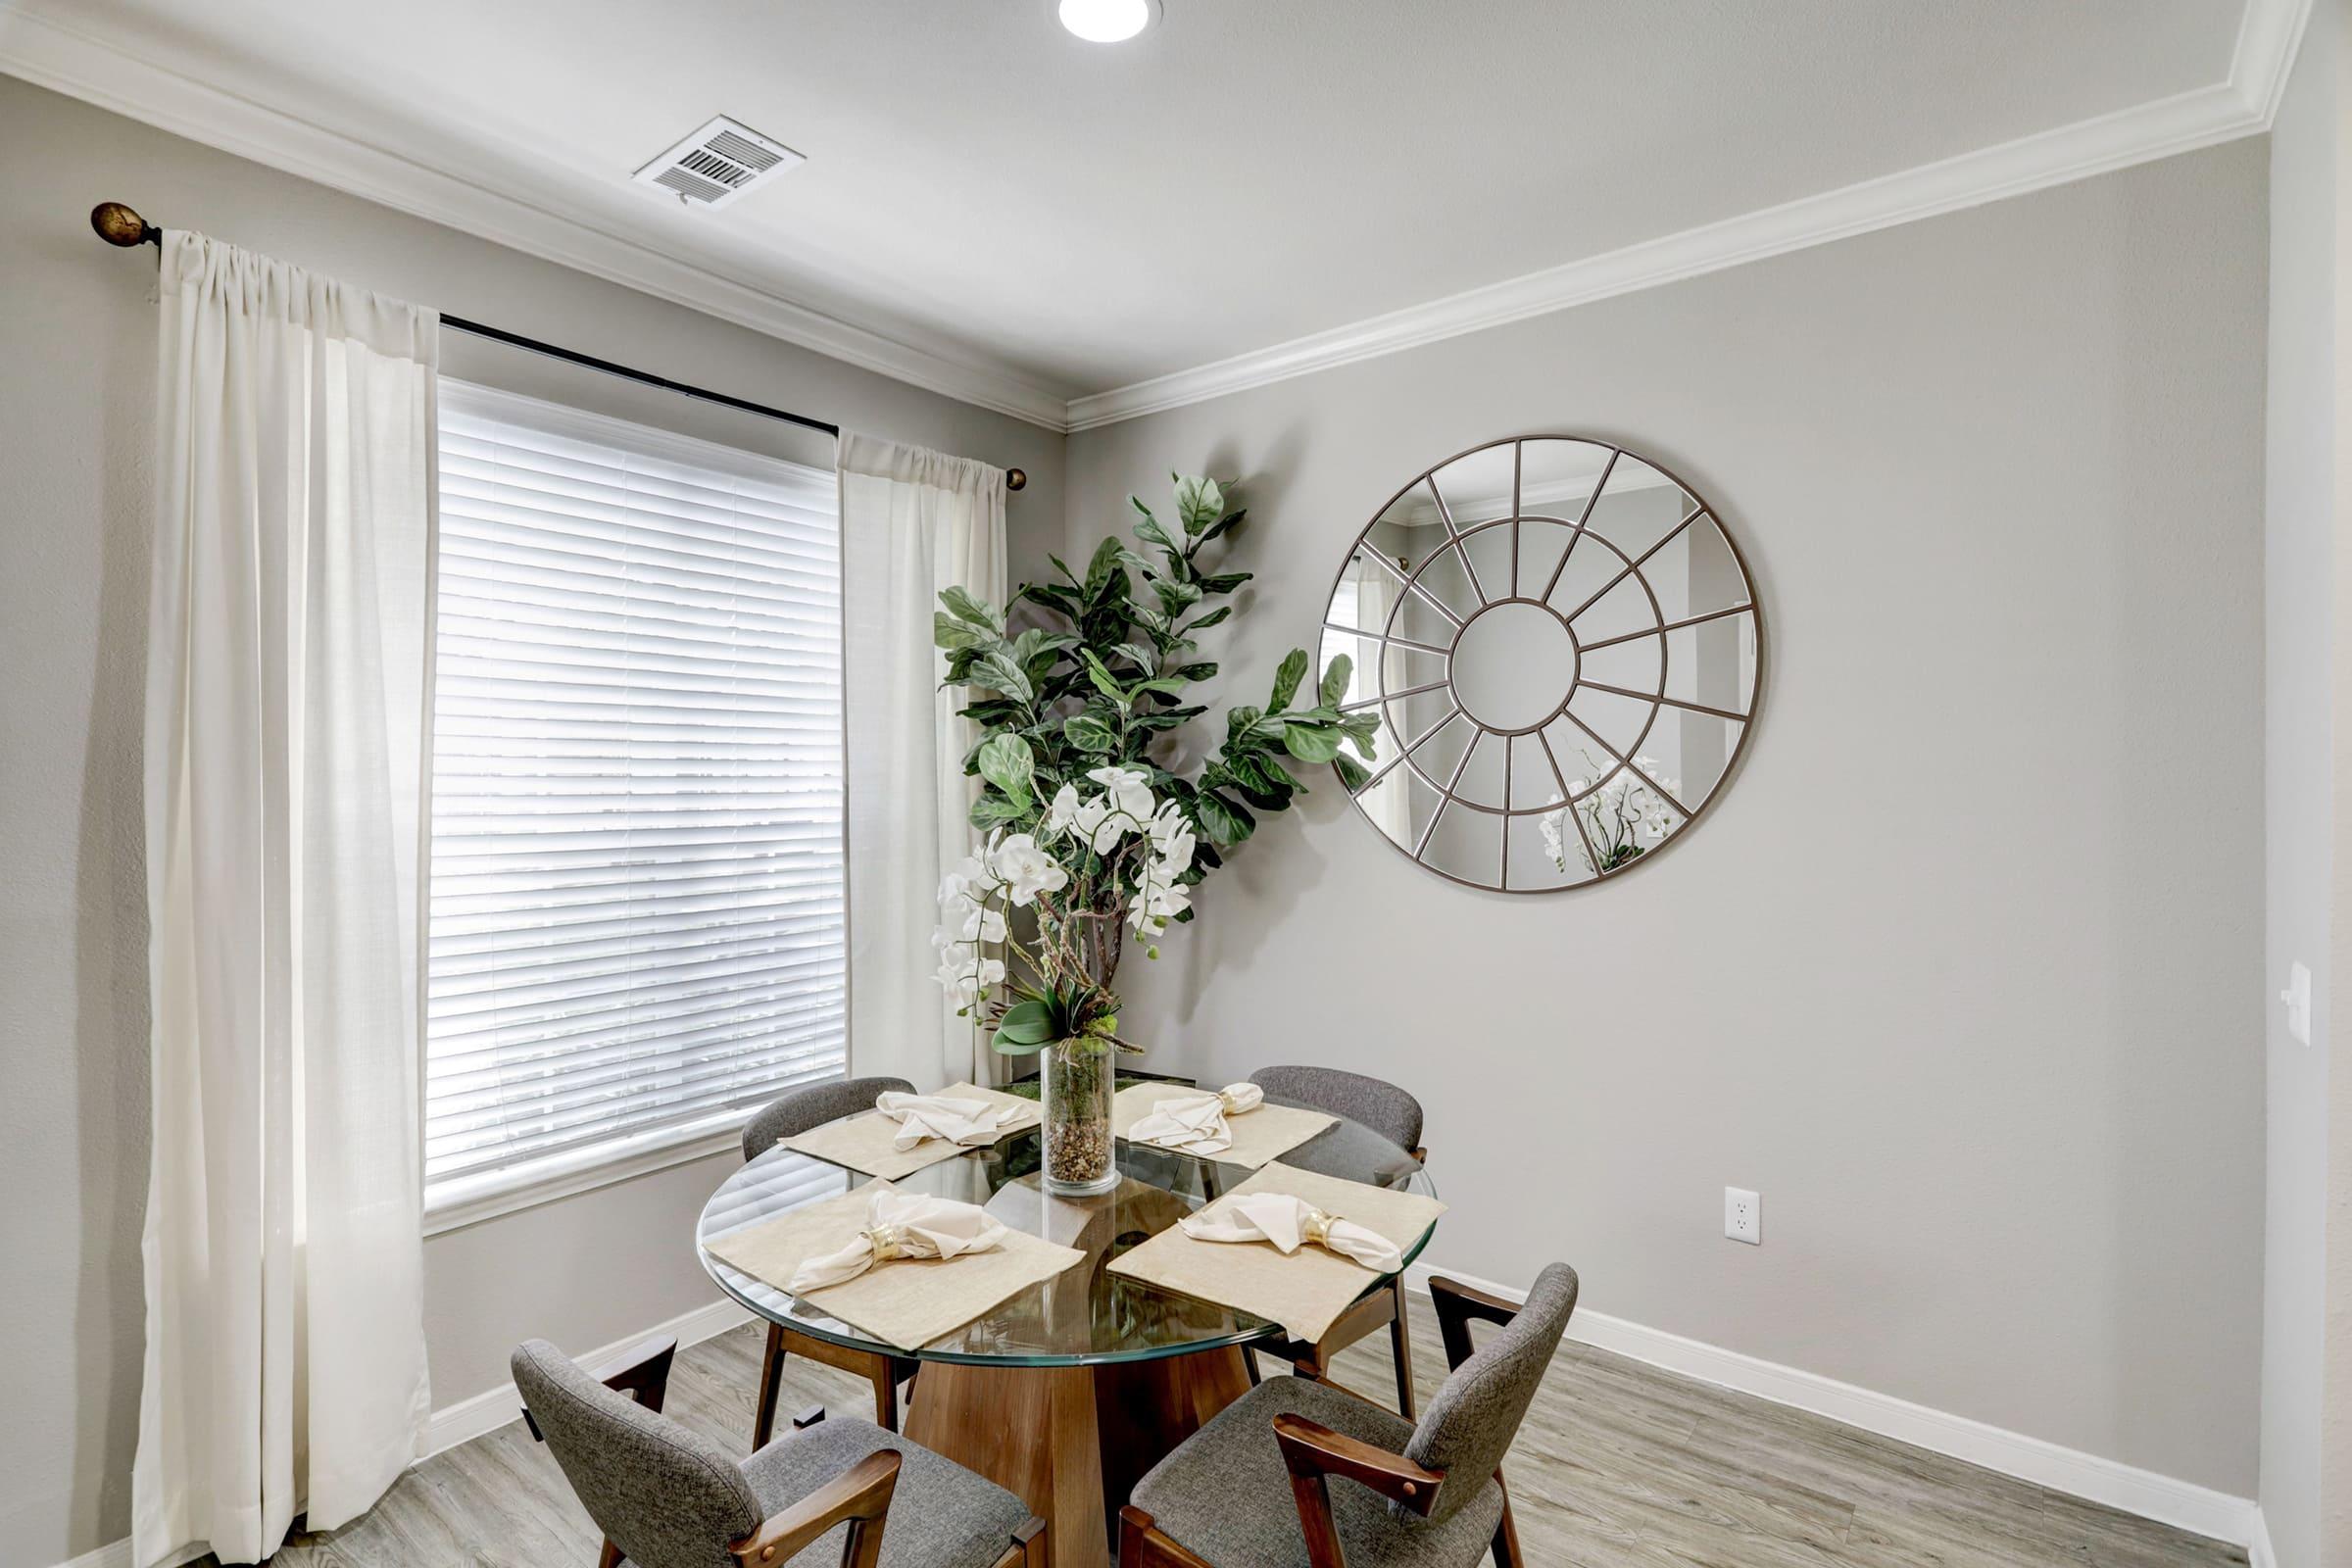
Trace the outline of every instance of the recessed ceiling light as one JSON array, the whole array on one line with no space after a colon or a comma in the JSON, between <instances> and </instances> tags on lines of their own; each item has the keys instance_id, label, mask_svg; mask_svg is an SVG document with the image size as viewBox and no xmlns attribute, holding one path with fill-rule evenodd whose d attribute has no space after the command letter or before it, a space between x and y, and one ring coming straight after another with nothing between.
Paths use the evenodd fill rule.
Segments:
<instances>
[{"instance_id":1,"label":"recessed ceiling light","mask_svg":"<svg viewBox=\"0 0 2352 1568\"><path fill-rule=\"evenodd\" d=\"M1062 25L1078 38L1097 43L1114 43L1133 38L1152 25L1160 14L1159 0L1056 0L1055 11Z\"/></svg>"}]
</instances>

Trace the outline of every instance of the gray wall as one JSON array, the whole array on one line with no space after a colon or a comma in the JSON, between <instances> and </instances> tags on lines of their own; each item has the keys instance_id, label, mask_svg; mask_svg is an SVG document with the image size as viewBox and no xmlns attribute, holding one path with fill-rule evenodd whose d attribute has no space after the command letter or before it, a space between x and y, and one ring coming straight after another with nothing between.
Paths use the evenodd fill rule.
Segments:
<instances>
[{"instance_id":1,"label":"gray wall","mask_svg":"<svg viewBox=\"0 0 2352 1568\"><path fill-rule=\"evenodd\" d=\"M2280 1568L2316 1568L2322 1563L2321 1492L2329 1120L2330 902L2334 873L2334 721L2336 346L2339 98L2342 35L2335 5L2316 4L2272 137L2266 588L2266 699L2267 973L2272 989L2283 986L2290 962L2303 960L2315 973L2312 1041L2304 1046L2287 1036L2283 1007L2272 1004L2268 1032L2268 1159L2260 1499Z\"/></svg>"},{"instance_id":2,"label":"gray wall","mask_svg":"<svg viewBox=\"0 0 2352 1568\"><path fill-rule=\"evenodd\" d=\"M111 254L90 235L84 215L101 198L365 284L602 356L878 433L1027 469L1033 479L1012 516L1061 519L1061 437L903 385L710 318L219 153L4 77L0 84L0 861L10 872L0 914L0 1025L6 1040L0 1126L0 1330L14 1348L0 1432L0 1565L52 1565L126 1535L142 1334L139 1253L148 1108L140 736L152 443L154 253ZM714 1295L691 1258L691 1221L727 1161L685 1166L432 1240L426 1248L427 1310L436 1406L502 1382L505 1348L528 1333L590 1349L704 1303ZM469 352L467 373L500 377L495 359Z\"/></svg>"},{"instance_id":3,"label":"gray wall","mask_svg":"<svg viewBox=\"0 0 2352 1568\"><path fill-rule=\"evenodd\" d=\"M1334 783L1250 844L1200 900L1201 918L1121 972L1148 1063L1224 1077L1284 1057L1343 1064L1406 1082L1428 1101L1434 1176L1451 1203L1430 1260L1516 1285L1555 1255L1583 1270L1586 1306L2247 1496L2256 1485L2263 1187L2263 459L2266 147L2252 140L1072 436L1068 549L1114 523L1125 492L1161 496L1169 467L1241 476L1255 519L1239 552L1262 576L1214 650L1252 703L1284 648L1313 642L1325 588L1356 529L1416 468L1496 434L1592 431L1645 448L1714 499L1752 556L1770 620L1774 666L1748 761L1690 846L1610 885L1534 900L1461 890L1418 870L1357 821ZM1761 1190L1764 1246L1722 1239L1721 1188Z\"/></svg>"}]
</instances>

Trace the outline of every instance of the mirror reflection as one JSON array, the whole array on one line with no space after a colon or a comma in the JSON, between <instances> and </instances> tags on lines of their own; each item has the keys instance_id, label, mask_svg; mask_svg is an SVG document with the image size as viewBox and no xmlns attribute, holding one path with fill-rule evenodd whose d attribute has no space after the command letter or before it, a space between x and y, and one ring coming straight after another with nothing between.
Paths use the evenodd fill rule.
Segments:
<instances>
[{"instance_id":1,"label":"mirror reflection","mask_svg":"<svg viewBox=\"0 0 2352 1568\"><path fill-rule=\"evenodd\" d=\"M1404 485L1355 540L1326 610L1322 660L1347 653L1355 666L1343 707L1380 711L1379 755L1353 796L1381 835L1429 868L1464 883L1517 893L1567 889L1624 872L1686 831L1721 790L1744 745L1759 692L1762 635L1752 583L1736 544L1706 504L1663 468L1608 443L1550 436L1496 441L1446 462Z\"/></svg>"}]
</instances>

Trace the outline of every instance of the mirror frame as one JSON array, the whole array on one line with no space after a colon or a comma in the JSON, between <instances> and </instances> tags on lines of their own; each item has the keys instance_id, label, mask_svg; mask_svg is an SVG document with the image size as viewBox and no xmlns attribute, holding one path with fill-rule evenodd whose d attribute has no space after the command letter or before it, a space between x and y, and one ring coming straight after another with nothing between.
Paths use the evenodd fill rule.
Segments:
<instances>
[{"instance_id":1,"label":"mirror frame","mask_svg":"<svg viewBox=\"0 0 2352 1568\"><path fill-rule=\"evenodd\" d=\"M1641 451L1601 437L1572 432L1543 431L1481 442L1431 465L1392 493L1351 540L1326 597L1320 628L1321 638L1337 634L1386 644L1391 642L1396 615L1406 599L1416 593L1427 600L1429 592L1417 586L1419 576L1431 563L1449 553L1466 563L1471 560L1462 542L1490 528L1513 528L1512 551L1517 559L1517 530L1527 516L1522 489L1525 465L1523 447L1526 443L1557 441L1583 444L1604 455L1602 468L1576 520L1561 563L1584 535L1619 459L1630 459L1646 466L1680 490L1690 505L1682 519L1635 558L1594 529L1591 531L1629 564L1603 587L1562 619L1579 655L1577 672L1552 718L1567 716L1616 761L1583 792L1571 794L1555 754L1542 732L1553 719L1536 728L1562 799L1535 808L1508 807L1508 776L1514 754L1505 744L1505 807L1467 800L1430 778L1408 755L1450 723L1456 713L1469 723L1476 733L1464 752L1462 765L1466 765L1471 751L1486 737L1513 737L1530 732L1487 729L1468 713L1452 685L1451 658L1468 621L1458 622L1443 653L1447 662L1444 682L1452 711L1410 741L1386 712L1388 703L1418 693L1422 686L1393 695L1386 689L1388 659L1380 658L1368 675L1372 696L1343 705L1347 710L1383 710L1386 733L1404 746L1407 755L1375 759L1363 789L1348 792L1357 814L1379 838L1421 868L1462 886L1516 895L1570 893L1595 887L1654 860L1687 838L1728 787L1743 763L1764 705L1769 664L1766 613L1754 572L1735 533L1710 502L1677 472ZM1658 615L1655 591L1641 570L1642 564L1703 519L1711 522L1728 551L1745 595L1740 605L1607 639L1610 644L1653 635L1661 639L1657 685L1655 693L1617 693L1648 702L1652 710L1642 735L1627 753L1620 754L1566 708L1586 682L1583 669L1584 643L1576 635L1573 619L1602 600L1629 577L1641 584L1651 600L1653 616ZM1540 887L1510 886L1510 818L1537 818L1590 797L1610 780L1629 770L1683 818L1676 829L1627 861L1578 880ZM1437 500L1437 513L1447 537L1415 565L1403 570L1388 566L1386 557L1371 553L1399 582L1399 588L1379 632L1335 623L1331 611L1358 557L1366 553L1372 530L1414 490L1424 488ZM1665 696L1669 666L1667 633L1701 622L1742 614L1751 620L1754 639L1754 677L1743 713L1721 710ZM1631 763L1660 714L1669 709L1701 712L1739 722L1739 734L1719 775L1695 805L1687 806ZM1456 528L1447 503L1434 481L1441 472L1465 459L1505 446L1512 449L1512 502L1504 514ZM1455 806L1500 818L1501 851L1494 881L1457 874L1428 858L1427 852L1438 822ZM1415 846L1402 843L1372 818L1363 797L1401 764L1438 790L1441 802ZM1489 600L1480 587L1481 611L1501 603L1546 603L1527 600L1514 593L1498 600ZM1571 808L1567 814L1584 837L1583 816ZM1565 519L1537 513L1547 525L1558 526ZM1592 848L1588 837L1585 844L1590 864Z\"/></svg>"}]
</instances>

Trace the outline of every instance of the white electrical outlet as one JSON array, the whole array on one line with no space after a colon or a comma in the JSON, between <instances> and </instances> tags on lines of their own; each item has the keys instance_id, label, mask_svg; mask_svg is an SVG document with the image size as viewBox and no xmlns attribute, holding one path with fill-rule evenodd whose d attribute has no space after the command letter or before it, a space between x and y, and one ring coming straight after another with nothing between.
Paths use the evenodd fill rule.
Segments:
<instances>
[{"instance_id":1,"label":"white electrical outlet","mask_svg":"<svg viewBox=\"0 0 2352 1568\"><path fill-rule=\"evenodd\" d=\"M1756 1192L1727 1187L1724 1194L1724 1232L1727 1238L1750 1245L1761 1245L1761 1223L1760 1197Z\"/></svg>"}]
</instances>

